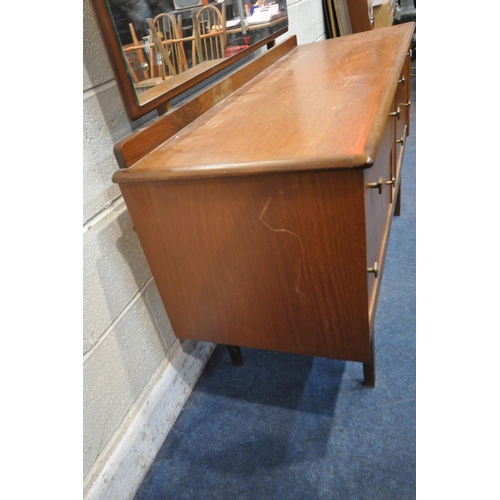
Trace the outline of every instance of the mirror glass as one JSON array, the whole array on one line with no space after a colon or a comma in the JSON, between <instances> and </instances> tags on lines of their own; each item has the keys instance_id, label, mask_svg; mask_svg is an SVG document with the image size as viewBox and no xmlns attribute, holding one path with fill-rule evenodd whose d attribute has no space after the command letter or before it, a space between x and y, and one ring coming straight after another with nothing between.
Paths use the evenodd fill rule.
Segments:
<instances>
[{"instance_id":1,"label":"mirror glass","mask_svg":"<svg viewBox=\"0 0 500 500\"><path fill-rule=\"evenodd\" d=\"M107 10L109 17L107 27L115 31L112 38L109 33L103 33L105 42L118 43L122 63L128 80L127 84L131 89L137 106L142 107L167 94L171 97L197 83L258 47L268 43L288 29L287 0L227 0L212 2L205 0L94 0L93 4L104 2L104 8L95 14L103 32L107 26L99 16ZM113 50L108 49L109 56Z\"/></svg>"}]
</instances>

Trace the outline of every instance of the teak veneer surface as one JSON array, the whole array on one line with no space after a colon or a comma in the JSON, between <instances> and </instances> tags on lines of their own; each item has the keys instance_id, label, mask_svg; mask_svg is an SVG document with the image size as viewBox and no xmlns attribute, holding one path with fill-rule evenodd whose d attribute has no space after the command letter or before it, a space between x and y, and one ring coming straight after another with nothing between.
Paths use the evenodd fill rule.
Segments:
<instances>
[{"instance_id":1,"label":"teak veneer surface","mask_svg":"<svg viewBox=\"0 0 500 500\"><path fill-rule=\"evenodd\" d=\"M176 336L181 338L366 362L370 360L366 282L363 212L363 171L346 170L339 172L330 171L289 173L274 175L232 176L197 179L174 179L168 182L124 183L121 188ZM351 223L354 213L359 223ZM344 279L348 268L349 282Z\"/></svg>"},{"instance_id":2,"label":"teak veneer surface","mask_svg":"<svg viewBox=\"0 0 500 500\"><path fill-rule=\"evenodd\" d=\"M401 82L404 75L409 79L408 52L415 24L409 23L296 47L296 40L285 41L181 106L160 117L156 122L119 143L122 168L112 178L118 182L176 336L181 338L362 362L366 385L375 385L374 320L392 219L400 192L400 165L405 146L396 142L407 130L408 112L394 116L397 107L407 101L407 90Z\"/></svg>"},{"instance_id":3,"label":"teak veneer surface","mask_svg":"<svg viewBox=\"0 0 500 500\"><path fill-rule=\"evenodd\" d=\"M250 80L262 72L298 45L296 36L292 36L285 41L269 50L261 56L254 59L215 84L210 86L187 101L180 106L175 107L146 127L140 129L115 144L114 151L120 168L128 168L173 136L186 126L215 106Z\"/></svg>"},{"instance_id":4,"label":"teak veneer surface","mask_svg":"<svg viewBox=\"0 0 500 500\"><path fill-rule=\"evenodd\" d=\"M200 176L235 175L256 173L341 168L369 167L373 162L382 136L414 28L414 22L299 46L193 122L127 169L116 172L113 181L120 182Z\"/></svg>"}]
</instances>

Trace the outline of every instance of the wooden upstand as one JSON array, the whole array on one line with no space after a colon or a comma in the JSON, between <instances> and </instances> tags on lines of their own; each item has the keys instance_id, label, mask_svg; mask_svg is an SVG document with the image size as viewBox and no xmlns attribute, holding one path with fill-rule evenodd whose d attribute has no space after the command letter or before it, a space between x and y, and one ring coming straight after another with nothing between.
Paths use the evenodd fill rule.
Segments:
<instances>
[{"instance_id":1,"label":"wooden upstand","mask_svg":"<svg viewBox=\"0 0 500 500\"><path fill-rule=\"evenodd\" d=\"M227 344L236 360L239 346L363 362L365 386L375 386L374 321L392 218L399 209L402 159L409 121L409 50L414 24L408 23L297 47L295 36L274 48L115 146L115 152L121 168L112 178L119 185L175 333L180 338Z\"/></svg>"}]
</instances>

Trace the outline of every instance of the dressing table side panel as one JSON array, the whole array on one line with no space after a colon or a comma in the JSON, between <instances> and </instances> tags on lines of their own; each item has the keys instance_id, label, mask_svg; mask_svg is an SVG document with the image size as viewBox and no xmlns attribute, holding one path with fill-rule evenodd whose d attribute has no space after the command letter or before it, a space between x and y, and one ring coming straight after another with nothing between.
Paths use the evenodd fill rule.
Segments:
<instances>
[{"instance_id":1,"label":"dressing table side panel","mask_svg":"<svg viewBox=\"0 0 500 500\"><path fill-rule=\"evenodd\" d=\"M365 362L371 361L366 270L366 251L362 170L287 173L279 174L122 183L121 189L175 333L180 338Z\"/></svg>"}]
</instances>

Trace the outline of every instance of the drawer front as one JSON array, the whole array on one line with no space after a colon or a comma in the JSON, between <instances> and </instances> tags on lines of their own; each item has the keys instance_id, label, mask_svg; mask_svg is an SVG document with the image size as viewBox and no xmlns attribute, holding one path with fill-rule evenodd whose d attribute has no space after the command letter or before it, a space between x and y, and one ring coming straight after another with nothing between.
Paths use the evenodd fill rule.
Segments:
<instances>
[{"instance_id":1,"label":"drawer front","mask_svg":"<svg viewBox=\"0 0 500 500\"><path fill-rule=\"evenodd\" d=\"M365 208L367 255L367 269L372 270L367 272L368 296L370 312L375 310L376 302L381 276L392 211L392 163L395 123L394 119L388 118L383 137L373 166L365 171Z\"/></svg>"},{"instance_id":2,"label":"drawer front","mask_svg":"<svg viewBox=\"0 0 500 500\"><path fill-rule=\"evenodd\" d=\"M406 139L409 134L411 101L410 100L410 90L411 80L410 67L411 59L409 51L404 63L391 110L392 118L395 122L394 129L394 134L393 147L391 161L391 173L392 185L391 202L395 201L397 190L400 183L400 175Z\"/></svg>"},{"instance_id":3,"label":"drawer front","mask_svg":"<svg viewBox=\"0 0 500 500\"><path fill-rule=\"evenodd\" d=\"M399 123L400 121L400 129L404 130L405 125L409 127L410 109L411 105L410 96L411 79L410 68L410 56L409 53L406 57L399 81L396 93L396 105L400 107L401 113ZM407 135L409 134L409 129Z\"/></svg>"}]
</instances>

